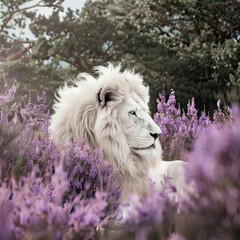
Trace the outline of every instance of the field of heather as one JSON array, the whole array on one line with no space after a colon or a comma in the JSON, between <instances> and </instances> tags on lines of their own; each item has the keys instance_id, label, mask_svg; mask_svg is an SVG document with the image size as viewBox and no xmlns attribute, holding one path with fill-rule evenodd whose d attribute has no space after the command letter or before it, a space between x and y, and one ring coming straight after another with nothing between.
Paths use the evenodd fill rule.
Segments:
<instances>
[{"instance_id":1,"label":"field of heather","mask_svg":"<svg viewBox=\"0 0 240 240\"><path fill-rule=\"evenodd\" d=\"M240 239L240 110L239 106L233 104L231 108L218 102L212 119L204 112L198 112L194 104L194 99L190 100L187 107L187 112L183 111L176 101L174 91L168 96L161 92L157 101L157 112L154 116L154 120L161 128L163 133L160 140L163 148L163 160L182 159L190 163L192 170L185 173L186 185L193 181L196 191L187 197L183 197L176 202L169 193L177 190L166 180L162 191L157 191L154 187L146 198L131 200L134 208L126 220L122 222L116 218L120 202L121 191L113 185L116 177L113 173L113 166L105 162L101 153L97 148L93 151L82 142L72 142L67 145L64 152L50 140L50 134L48 130L50 115L47 109L44 94L36 99L35 103L14 102L15 87L11 87L5 94L0 96L0 234L0 240L17 239L133 239L139 240L152 239L187 240L222 239Z\"/></svg>"}]
</instances>

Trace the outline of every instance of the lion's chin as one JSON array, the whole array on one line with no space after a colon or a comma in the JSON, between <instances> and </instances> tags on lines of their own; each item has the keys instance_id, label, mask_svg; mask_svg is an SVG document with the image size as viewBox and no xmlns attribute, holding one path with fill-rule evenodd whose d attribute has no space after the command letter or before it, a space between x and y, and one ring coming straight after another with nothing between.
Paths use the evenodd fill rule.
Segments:
<instances>
[{"instance_id":1,"label":"lion's chin","mask_svg":"<svg viewBox=\"0 0 240 240\"><path fill-rule=\"evenodd\" d=\"M137 148L133 147L131 148L135 151L142 151L151 150L155 149L155 145L153 142L153 144L147 147L143 148Z\"/></svg>"},{"instance_id":2,"label":"lion's chin","mask_svg":"<svg viewBox=\"0 0 240 240\"><path fill-rule=\"evenodd\" d=\"M145 148L138 148L132 147L132 149L133 153L139 156L141 156L145 158L145 157L149 158L153 157L156 153L155 148L156 148L155 144L153 144Z\"/></svg>"}]
</instances>

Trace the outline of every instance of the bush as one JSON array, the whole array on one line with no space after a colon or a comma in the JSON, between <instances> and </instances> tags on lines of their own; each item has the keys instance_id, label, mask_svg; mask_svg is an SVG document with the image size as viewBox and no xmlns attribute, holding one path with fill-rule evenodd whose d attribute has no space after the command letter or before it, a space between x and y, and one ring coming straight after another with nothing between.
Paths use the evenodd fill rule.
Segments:
<instances>
[{"instance_id":1,"label":"bush","mask_svg":"<svg viewBox=\"0 0 240 240\"><path fill-rule=\"evenodd\" d=\"M234 104L231 110L231 121L227 121L219 126L218 124L214 124L209 128L204 130L194 144L193 151L187 154L187 160L191 165L191 172L185 172L187 182L194 181L197 194L192 195L190 202L185 199L182 200L182 213L178 218L179 231L188 239L239 239L240 235L240 146L240 108Z\"/></svg>"},{"instance_id":2,"label":"bush","mask_svg":"<svg viewBox=\"0 0 240 240\"><path fill-rule=\"evenodd\" d=\"M164 94L160 94L158 102L158 111L155 115L155 120L160 126L162 130L161 142L163 147L163 155L166 160L180 158L190 163L191 171L185 173L186 183L189 187L194 186L196 190L187 197L183 196L176 202L177 191L167 178L161 191L156 190L153 186L148 197L137 199L130 197L133 209L124 225L116 229L111 235L112 221L118 208L120 193L119 188L113 185L117 174L113 174L113 167L104 160L102 154L98 149L92 150L82 142L75 141L68 144L63 151L51 141L50 134L48 130L50 116L47 110L44 94L38 98L36 103L13 103L15 86L0 97L0 190L0 239L112 239L167 239L171 240L198 239L240 239L240 209L240 108L235 104L231 109L227 106L221 108L219 100L212 120L204 112L198 113L193 100L189 102L186 115L180 108L176 108L176 100L173 90L168 100Z\"/></svg>"},{"instance_id":3,"label":"bush","mask_svg":"<svg viewBox=\"0 0 240 240\"><path fill-rule=\"evenodd\" d=\"M49 114L46 110L45 95L39 96L36 103L11 103L14 97L15 87L13 87L0 98L1 113L0 118L0 160L1 164L0 183L0 204L2 208L0 215L0 239L31 239L35 238L46 239L89 239L96 235L96 227L102 223L108 223L103 219L109 219L117 208L120 192L118 187L114 187L113 183L116 177L113 173L112 166L104 161L102 154L98 149L93 151L83 143L77 142L69 143L64 152L51 141L48 129L49 123Z\"/></svg>"},{"instance_id":4,"label":"bush","mask_svg":"<svg viewBox=\"0 0 240 240\"><path fill-rule=\"evenodd\" d=\"M227 105L221 110L219 100L212 122L203 111L198 118L198 112L195 108L193 99L189 101L187 114L181 112L180 108L175 107L176 102L173 90L167 102L164 94L160 94L160 100L158 100L158 112L155 116L155 121L159 124L162 129L162 136L161 140L165 159L170 159L174 156L184 156L185 160L190 163L191 171L185 173L186 184L188 184L189 190L193 185L195 190L187 196L183 196L176 202L177 189L166 180L162 191L158 191L154 188L147 197L132 201L134 206L133 213L128 220L128 223L123 231L119 233L120 238L131 239L165 239L174 240L199 239L203 240L216 239L239 239L240 235L239 225L240 225L240 107L234 104L231 110Z\"/></svg>"},{"instance_id":5,"label":"bush","mask_svg":"<svg viewBox=\"0 0 240 240\"><path fill-rule=\"evenodd\" d=\"M221 110L220 103L221 105L220 99L217 103L217 110L214 110L213 121L206 115L205 111L199 113L195 106L195 102L193 97L191 101L189 100L187 107L187 113L180 109L180 104L176 107L177 103L173 89L167 101L166 98L165 93L159 93L159 99L157 99L157 112L154 117L155 122L159 125L162 131L161 139L161 143L163 150L163 160L185 159L185 152L191 150L193 141L195 140L203 128L209 127L211 124L216 123L218 124L228 119L229 117L230 110L228 106L224 106Z\"/></svg>"}]
</instances>

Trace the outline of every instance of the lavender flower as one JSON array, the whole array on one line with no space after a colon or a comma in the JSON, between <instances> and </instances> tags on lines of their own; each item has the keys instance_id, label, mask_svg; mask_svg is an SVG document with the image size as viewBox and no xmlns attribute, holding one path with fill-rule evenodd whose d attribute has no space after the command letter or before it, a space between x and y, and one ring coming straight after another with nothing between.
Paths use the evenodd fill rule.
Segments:
<instances>
[{"instance_id":1,"label":"lavender flower","mask_svg":"<svg viewBox=\"0 0 240 240\"><path fill-rule=\"evenodd\" d=\"M186 172L186 183L191 189L194 182L195 191L188 196L183 196L179 203L179 207L177 207L170 190L175 191L173 186L167 184L161 192L151 192L147 198L134 202L134 213L130 218L126 228L122 234L126 239L205 239L237 239L240 233L239 231L240 207L239 203L240 197L240 109L234 105L230 110L227 106L222 110L220 107L220 102L217 103L218 108L215 112L213 122L209 119L203 111L199 117L193 100L189 101L187 114L181 113L180 108L176 109L176 101L173 91L166 103L165 95L160 95L161 100L158 100L158 112L155 116L155 121L160 124L163 131L163 136L162 140L165 158L184 155L191 167L191 171ZM170 220L170 225L164 224L167 219ZM188 147L185 146L189 146L190 152L187 152Z\"/></svg>"},{"instance_id":2,"label":"lavender flower","mask_svg":"<svg viewBox=\"0 0 240 240\"><path fill-rule=\"evenodd\" d=\"M0 97L0 239L26 239L30 238L55 239L94 239L100 236L104 239L108 238L103 230L99 231L102 227L108 228L119 203L120 191L114 184L116 176L113 172L113 166L107 163L98 149L92 150L82 142L75 141L68 144L64 152L51 141L48 129L50 117L46 107L45 96L39 97L36 103L12 103L15 91L14 87ZM170 160L183 157L191 165L191 171L185 173L186 177L186 184L194 183L196 191L187 197L182 197L177 204L175 197L177 193L175 187L171 185L167 179L162 190L151 189L149 195L145 198L138 198L130 197L133 206L133 210L123 227L113 233L109 238L116 239L164 239L175 240L198 239L238 239L240 235L239 227L240 221L240 108L234 104L231 109L227 106L221 108L221 102L217 102L217 109L214 113L213 121L203 112L199 114L195 107L194 99L188 102L187 113L176 107L175 95L172 91L167 102L164 94L160 94L158 101L158 111L155 115L155 121L159 124L163 131L161 140L164 158Z\"/></svg>"},{"instance_id":3,"label":"lavender flower","mask_svg":"<svg viewBox=\"0 0 240 240\"><path fill-rule=\"evenodd\" d=\"M220 125L214 123L210 128L203 130L195 143L192 151L187 156L187 160L191 165L191 171L186 173L186 177L188 181L193 181L196 188L196 193L192 195L190 199L183 199L182 203L183 213L178 219L179 231L184 237L198 239L238 239L240 233L239 229L240 219L240 146L240 109L235 104L231 111L231 116L232 120L226 121Z\"/></svg>"},{"instance_id":4,"label":"lavender flower","mask_svg":"<svg viewBox=\"0 0 240 240\"><path fill-rule=\"evenodd\" d=\"M135 198L131 198L130 201L134 209L129 213L129 217L126 224L123 235L127 235L127 239L139 239L143 240L159 238L164 239L170 236L172 232L174 224L174 217L177 213L178 206L175 200L175 196L176 190L166 178L163 189L160 191L153 187L147 197ZM121 239L122 235L117 239Z\"/></svg>"},{"instance_id":5,"label":"lavender flower","mask_svg":"<svg viewBox=\"0 0 240 240\"><path fill-rule=\"evenodd\" d=\"M154 117L155 122L161 127L162 131L161 139L161 143L163 150L163 160L185 159L185 152L191 150L193 141L195 140L203 128L210 126L212 122L205 112L201 112L200 117L198 117L198 111L195 107L194 97L188 102L187 109L187 113L181 112L179 104L177 109L176 106L176 100L174 91L172 90L168 100L166 102L166 97L164 93L160 93L156 103L158 103L157 107L158 111ZM213 123L223 122L228 119L229 112L229 108L225 107L223 111L220 107L220 102L217 103L218 108L214 114L214 119Z\"/></svg>"},{"instance_id":6,"label":"lavender flower","mask_svg":"<svg viewBox=\"0 0 240 240\"><path fill-rule=\"evenodd\" d=\"M4 94L0 95L0 105L1 107L7 104L13 100L14 99L15 91L16 93L16 88L17 87L13 86Z\"/></svg>"},{"instance_id":7,"label":"lavender flower","mask_svg":"<svg viewBox=\"0 0 240 240\"><path fill-rule=\"evenodd\" d=\"M10 104L15 91L11 90L1 97L0 124L0 196L0 206L2 206L0 214L0 239L9 239L41 238L46 239L90 239L95 235L98 224L104 220L106 225L111 215L118 206L118 199L120 195L119 189L113 185L116 177L113 173L112 165L108 164L103 158L102 153L97 149L93 151L88 146L81 142L69 143L64 153L60 148L51 141L48 129L49 125L49 113L46 108L46 99L44 94L37 99L37 103L18 103Z\"/></svg>"},{"instance_id":8,"label":"lavender flower","mask_svg":"<svg viewBox=\"0 0 240 240\"><path fill-rule=\"evenodd\" d=\"M9 198L11 194L10 190L7 188L6 188L5 184L3 184L0 189L0 207L1 211L0 216L0 239L5 240L11 239L13 236L11 227L9 227L13 225L13 220L11 215L12 207L13 207L11 201L10 203Z\"/></svg>"}]
</instances>

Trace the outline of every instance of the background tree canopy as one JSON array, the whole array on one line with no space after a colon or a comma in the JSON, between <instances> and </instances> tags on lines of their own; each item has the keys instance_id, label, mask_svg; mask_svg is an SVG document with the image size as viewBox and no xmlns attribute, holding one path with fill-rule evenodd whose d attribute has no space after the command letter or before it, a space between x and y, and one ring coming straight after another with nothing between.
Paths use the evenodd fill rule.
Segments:
<instances>
[{"instance_id":1,"label":"background tree canopy","mask_svg":"<svg viewBox=\"0 0 240 240\"><path fill-rule=\"evenodd\" d=\"M5 0L0 2L1 13L0 18L0 83L3 88L16 81L19 97L30 92L38 94L44 89L47 93L49 100L53 98L54 89L66 80L75 76L80 72L91 72L94 66L110 62L122 64L123 68L133 68L144 76L145 81L151 87L151 103L152 113L156 112L156 106L155 102L159 92L164 89L168 94L171 88L175 90L178 101L184 106L189 98L195 97L197 106L200 110L204 108L212 114L217 98L221 98L229 104L233 101L240 101L239 89L240 83L240 5L237 1L206 1L136 0L106 0L86 1L83 9L74 11L69 8L65 14L60 15L64 10L62 6L63 0L41 0L37 1L21 0ZM40 7L47 7L53 10L51 16L40 15L34 11ZM28 40L23 33L29 28L34 37ZM16 34L15 27L20 33Z\"/></svg>"}]
</instances>

